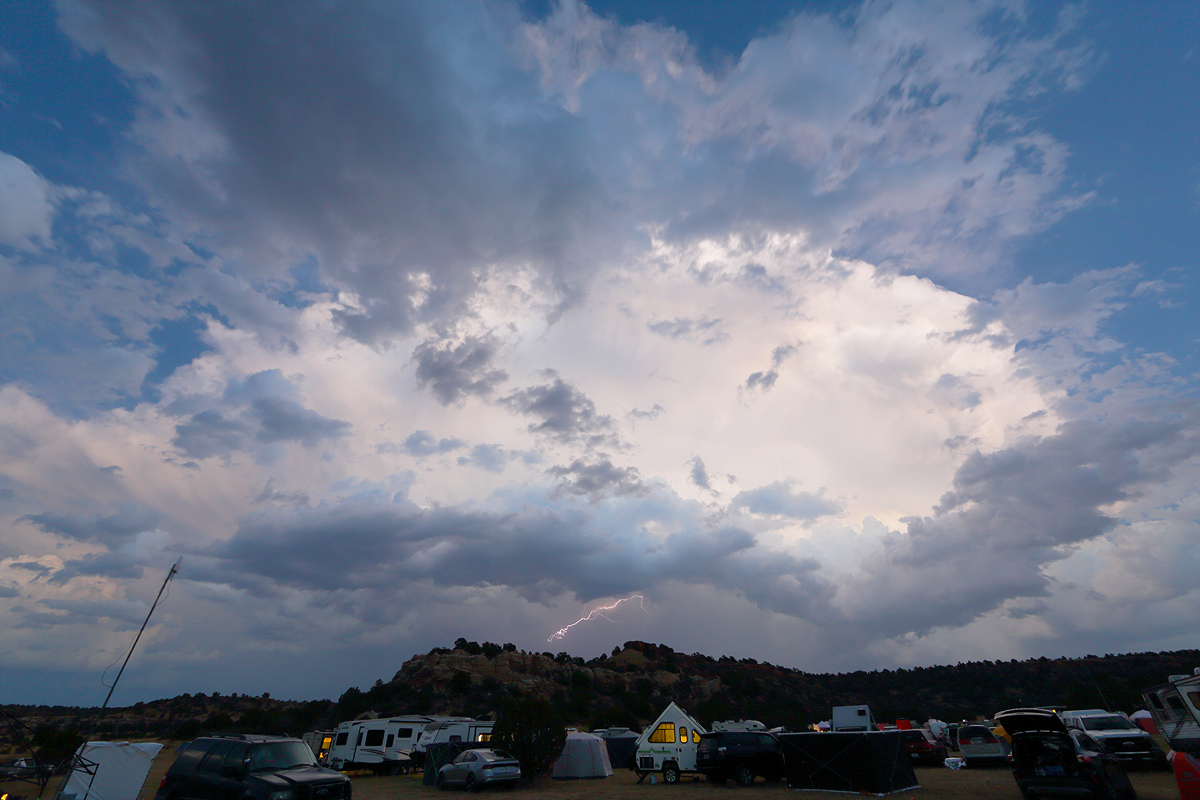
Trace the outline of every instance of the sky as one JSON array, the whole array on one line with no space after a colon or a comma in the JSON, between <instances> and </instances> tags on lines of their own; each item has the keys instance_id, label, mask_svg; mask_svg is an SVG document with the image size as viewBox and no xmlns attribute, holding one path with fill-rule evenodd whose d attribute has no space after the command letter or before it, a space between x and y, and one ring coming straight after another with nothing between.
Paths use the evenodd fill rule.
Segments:
<instances>
[{"instance_id":1,"label":"sky","mask_svg":"<svg viewBox=\"0 0 1200 800\"><path fill-rule=\"evenodd\" d=\"M0 601L2 701L99 705L172 564L180 563L111 701L117 706L187 692L243 692L309 700L389 679L406 659L462 637L591 658L633 639L821 672L1190 648L1200 640L1200 7L1191 2L809 2L480 0L236 3L11 0L0 13Z\"/></svg>"}]
</instances>

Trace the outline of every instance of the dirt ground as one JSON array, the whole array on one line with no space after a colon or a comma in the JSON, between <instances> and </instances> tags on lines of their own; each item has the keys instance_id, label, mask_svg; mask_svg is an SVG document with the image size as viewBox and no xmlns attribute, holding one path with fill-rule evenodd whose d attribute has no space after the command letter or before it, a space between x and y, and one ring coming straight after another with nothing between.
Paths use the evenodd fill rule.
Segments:
<instances>
[{"instance_id":1,"label":"dirt ground","mask_svg":"<svg viewBox=\"0 0 1200 800\"><path fill-rule=\"evenodd\" d=\"M806 798L827 800L838 794L788 790L783 782L769 785L760 781L749 787L738 787L731 782L723 787L712 786L701 778L686 777L679 785L650 784L649 779L638 785L634 773L619 769L611 778L600 780L558 781L545 778L533 783L521 783L512 792L495 792L496 797L535 800L788 800ZM1004 768L980 768L956 771L938 767L916 767L915 771L921 788L891 795L902 800L1020 800L1020 795L1010 772ZM420 776L379 777L366 773L352 775L354 800L434 800L469 796L464 792L439 793L432 787L421 786ZM1163 771L1134 771L1129 774L1141 800L1180 800L1172 773ZM166 745L155 760L138 800L152 800L163 775L174 760L177 743ZM8 800L34 800L37 796L37 787L27 783L0 782L0 794L8 793ZM42 796L43 800L52 800L58 779L53 779Z\"/></svg>"}]
</instances>

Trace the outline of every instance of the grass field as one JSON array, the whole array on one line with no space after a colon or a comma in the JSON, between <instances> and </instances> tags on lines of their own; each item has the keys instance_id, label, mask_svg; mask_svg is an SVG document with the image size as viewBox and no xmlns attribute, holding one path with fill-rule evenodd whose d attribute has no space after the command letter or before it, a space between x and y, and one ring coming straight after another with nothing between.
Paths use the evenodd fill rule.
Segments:
<instances>
[{"instance_id":1,"label":"grass field","mask_svg":"<svg viewBox=\"0 0 1200 800\"><path fill-rule=\"evenodd\" d=\"M517 800L522 796L534 800L759 800L837 797L841 795L822 792L789 791L783 783L767 784L760 781L749 787L739 787L732 784L720 787L687 776L679 785L637 783L635 775L627 770L619 770L610 778L602 780L560 781L544 778L532 783L522 783L512 791L495 794ZM938 767L918 768L915 773L922 788L890 795L894 798L921 800L1020 800L1020 794L1010 772L1004 768L953 770ZM421 784L419 776L380 777L365 773L352 775L354 800L431 800L450 797L468 797L465 792L455 791L443 793ZM1172 773L1163 771L1146 772L1135 771L1129 774L1141 800L1180 800ZM140 800L152 800L161 779L174 759L177 743L166 745L156 759L144 785ZM28 783L0 782L0 793L8 792L9 800L34 800L37 788ZM54 796L57 778L48 785L43 797L48 800Z\"/></svg>"}]
</instances>

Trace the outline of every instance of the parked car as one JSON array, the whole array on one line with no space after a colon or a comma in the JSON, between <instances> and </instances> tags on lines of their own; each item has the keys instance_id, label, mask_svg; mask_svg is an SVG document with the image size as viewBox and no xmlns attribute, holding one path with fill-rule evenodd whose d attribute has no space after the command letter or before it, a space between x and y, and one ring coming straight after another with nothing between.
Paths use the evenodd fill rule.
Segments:
<instances>
[{"instance_id":1,"label":"parked car","mask_svg":"<svg viewBox=\"0 0 1200 800\"><path fill-rule=\"evenodd\" d=\"M468 792L480 791L489 786L505 786L510 787L520 780L521 774L519 762L505 751L493 749L469 749L461 753L450 762L439 769L435 782L438 789L443 790L453 786L464 786Z\"/></svg>"},{"instance_id":2,"label":"parked car","mask_svg":"<svg viewBox=\"0 0 1200 800\"><path fill-rule=\"evenodd\" d=\"M784 758L780 741L771 734L763 732L743 732L724 731L700 735L696 756L696 769L714 783L723 784L731 777L740 785L747 786L753 783L756 776L761 776L768 781L777 781L785 775Z\"/></svg>"},{"instance_id":3,"label":"parked car","mask_svg":"<svg viewBox=\"0 0 1200 800\"><path fill-rule=\"evenodd\" d=\"M964 762L964 766L974 766L984 763L990 763L1001 764L1006 762L1008 753L1006 746L1003 742L999 740L988 725L978 724L968 724L959 726L957 734L958 747Z\"/></svg>"},{"instance_id":4,"label":"parked car","mask_svg":"<svg viewBox=\"0 0 1200 800\"><path fill-rule=\"evenodd\" d=\"M1001 712L995 717L1012 739L1011 765L1014 777L1024 800L1057 797L1087 797L1108 800L1136 800L1137 796L1125 772L1116 760L1105 753L1091 737L1079 730L1068 730L1060 717L1051 710L1020 708Z\"/></svg>"},{"instance_id":5,"label":"parked car","mask_svg":"<svg viewBox=\"0 0 1200 800\"><path fill-rule=\"evenodd\" d=\"M311 749L302 740L289 737L252 734L217 734L198 738L187 745L167 771L155 796L155 800L351 800L351 783L347 776L318 765Z\"/></svg>"},{"instance_id":6,"label":"parked car","mask_svg":"<svg viewBox=\"0 0 1200 800\"><path fill-rule=\"evenodd\" d=\"M947 725L942 734L942 739L949 750L958 751L957 734L959 725L951 723Z\"/></svg>"},{"instance_id":7,"label":"parked car","mask_svg":"<svg viewBox=\"0 0 1200 800\"><path fill-rule=\"evenodd\" d=\"M53 767L39 759L26 757L11 760L0 763L0 780L36 780L47 777L53 773Z\"/></svg>"},{"instance_id":8,"label":"parked car","mask_svg":"<svg viewBox=\"0 0 1200 800\"><path fill-rule=\"evenodd\" d=\"M947 756L947 749L945 744L935 738L929 731L922 729L901 730L901 740L908 751L913 762L941 764Z\"/></svg>"},{"instance_id":9,"label":"parked car","mask_svg":"<svg viewBox=\"0 0 1200 800\"><path fill-rule=\"evenodd\" d=\"M1087 734L1105 752L1123 763L1164 769L1169 767L1165 753L1149 734L1121 715L1105 712L1074 715L1064 721L1067 727L1079 730Z\"/></svg>"}]
</instances>

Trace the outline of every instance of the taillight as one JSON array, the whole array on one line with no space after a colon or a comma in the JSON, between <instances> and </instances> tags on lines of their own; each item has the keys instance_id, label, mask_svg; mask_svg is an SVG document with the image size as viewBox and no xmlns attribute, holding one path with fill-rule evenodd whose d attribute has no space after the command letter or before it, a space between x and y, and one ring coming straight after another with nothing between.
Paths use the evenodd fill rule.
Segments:
<instances>
[{"instance_id":1,"label":"taillight","mask_svg":"<svg viewBox=\"0 0 1200 800\"><path fill-rule=\"evenodd\" d=\"M1085 755L1079 755L1078 758L1079 763L1088 764L1092 763L1090 757Z\"/></svg>"},{"instance_id":2,"label":"taillight","mask_svg":"<svg viewBox=\"0 0 1200 800\"><path fill-rule=\"evenodd\" d=\"M166 780L165 775L164 775L160 782L160 784L159 788L161 789L165 787Z\"/></svg>"}]
</instances>

